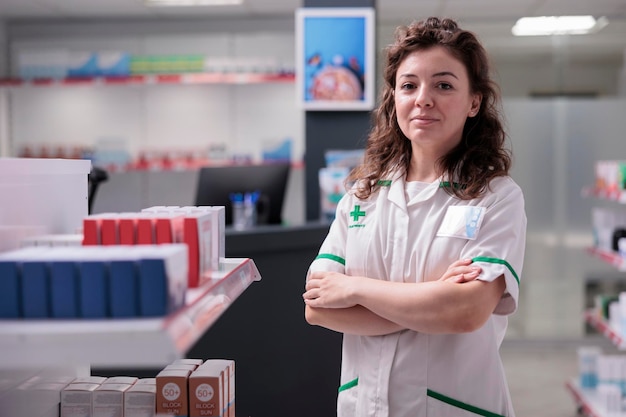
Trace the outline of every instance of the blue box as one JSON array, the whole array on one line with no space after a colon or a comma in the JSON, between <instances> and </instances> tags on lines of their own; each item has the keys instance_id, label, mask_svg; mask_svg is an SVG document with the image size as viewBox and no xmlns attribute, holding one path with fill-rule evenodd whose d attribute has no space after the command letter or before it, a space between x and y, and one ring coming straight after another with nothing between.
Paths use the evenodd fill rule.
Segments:
<instances>
[{"instance_id":1,"label":"blue box","mask_svg":"<svg viewBox=\"0 0 626 417\"><path fill-rule=\"evenodd\" d=\"M87 318L105 318L109 316L109 312L108 308L109 300L108 292L109 288L108 281L108 266L106 262L102 260L82 260L78 262L79 270L79 306L82 317Z\"/></svg>"},{"instance_id":2,"label":"blue box","mask_svg":"<svg viewBox=\"0 0 626 417\"><path fill-rule=\"evenodd\" d=\"M140 316L155 317L166 315L184 306L188 279L188 246L184 244L169 244L167 245L155 245L140 256L139 267L139 288Z\"/></svg>"},{"instance_id":3,"label":"blue box","mask_svg":"<svg viewBox=\"0 0 626 417\"><path fill-rule=\"evenodd\" d=\"M78 292L79 278L78 268L75 261L65 260L51 261L49 265L50 273L51 295L51 316L55 318L75 318L80 317L79 300Z\"/></svg>"},{"instance_id":4,"label":"blue box","mask_svg":"<svg viewBox=\"0 0 626 417\"><path fill-rule=\"evenodd\" d=\"M46 318L50 317L50 301L49 297L50 291L49 273L46 262L38 260L30 260L22 262L22 298L23 314L24 318Z\"/></svg>"},{"instance_id":5,"label":"blue box","mask_svg":"<svg viewBox=\"0 0 626 417\"><path fill-rule=\"evenodd\" d=\"M137 260L131 259L124 260L120 259L110 261L109 293L110 295L110 312L112 317L135 317L139 316L139 292L138 264Z\"/></svg>"},{"instance_id":6,"label":"blue box","mask_svg":"<svg viewBox=\"0 0 626 417\"><path fill-rule=\"evenodd\" d=\"M148 317L155 316L163 316L168 314L170 310L168 304L168 280L165 267L165 261L162 259L141 259L139 262L140 276L140 298L140 315Z\"/></svg>"},{"instance_id":7,"label":"blue box","mask_svg":"<svg viewBox=\"0 0 626 417\"><path fill-rule=\"evenodd\" d=\"M0 260L0 318L5 319L10 319L22 317L21 305L20 270L18 263L16 261L6 260Z\"/></svg>"}]
</instances>

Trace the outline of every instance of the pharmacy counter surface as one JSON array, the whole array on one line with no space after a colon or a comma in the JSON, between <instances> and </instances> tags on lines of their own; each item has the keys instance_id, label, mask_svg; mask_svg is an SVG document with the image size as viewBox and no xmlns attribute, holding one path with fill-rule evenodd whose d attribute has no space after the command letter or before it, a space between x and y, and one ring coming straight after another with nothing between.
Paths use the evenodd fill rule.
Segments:
<instances>
[{"instance_id":1,"label":"pharmacy counter surface","mask_svg":"<svg viewBox=\"0 0 626 417\"><path fill-rule=\"evenodd\" d=\"M236 416L257 417L315 417L336 415L335 407L340 370L341 334L308 324L304 318L304 305L302 299L307 268L317 254L319 247L328 231L329 224L309 223L301 226L286 227L264 226L246 231L228 230L226 237L226 257L245 257L253 259L263 279L245 291L188 353L188 357L203 358L227 358L236 360Z\"/></svg>"}]
</instances>

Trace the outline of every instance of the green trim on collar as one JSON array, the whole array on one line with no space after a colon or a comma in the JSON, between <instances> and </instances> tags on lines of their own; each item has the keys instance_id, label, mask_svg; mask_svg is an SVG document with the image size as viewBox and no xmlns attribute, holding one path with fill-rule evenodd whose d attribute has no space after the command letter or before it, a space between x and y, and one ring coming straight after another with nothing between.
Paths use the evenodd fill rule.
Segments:
<instances>
[{"instance_id":1,"label":"green trim on collar","mask_svg":"<svg viewBox=\"0 0 626 417\"><path fill-rule=\"evenodd\" d=\"M382 180L382 179L377 181L377 185L385 187L387 187L391 186L392 182L392 180Z\"/></svg>"},{"instance_id":2,"label":"green trim on collar","mask_svg":"<svg viewBox=\"0 0 626 417\"><path fill-rule=\"evenodd\" d=\"M345 265L345 259L335 255L326 253L321 253L316 256L315 260L322 259L327 259L338 262L339 263L343 265Z\"/></svg>"},{"instance_id":3,"label":"green trim on collar","mask_svg":"<svg viewBox=\"0 0 626 417\"><path fill-rule=\"evenodd\" d=\"M439 188L449 188L453 187L457 189L464 189L468 186L467 185L454 182L444 181L443 181L439 183Z\"/></svg>"},{"instance_id":4,"label":"green trim on collar","mask_svg":"<svg viewBox=\"0 0 626 417\"><path fill-rule=\"evenodd\" d=\"M472 262L484 262L497 264L501 264L507 267L514 277L519 285L520 284L520 280L517 274L511 265L506 261L501 259L488 257L474 257L476 258L472 258Z\"/></svg>"},{"instance_id":5,"label":"green trim on collar","mask_svg":"<svg viewBox=\"0 0 626 417\"><path fill-rule=\"evenodd\" d=\"M358 376L357 378L342 385L338 388L338 392L341 392L349 389L354 387L358 385Z\"/></svg>"},{"instance_id":6,"label":"green trim on collar","mask_svg":"<svg viewBox=\"0 0 626 417\"><path fill-rule=\"evenodd\" d=\"M489 417L505 417L503 416L465 403L446 396L431 390L427 388L427 396L438 400L458 408L471 412L480 416Z\"/></svg>"}]
</instances>

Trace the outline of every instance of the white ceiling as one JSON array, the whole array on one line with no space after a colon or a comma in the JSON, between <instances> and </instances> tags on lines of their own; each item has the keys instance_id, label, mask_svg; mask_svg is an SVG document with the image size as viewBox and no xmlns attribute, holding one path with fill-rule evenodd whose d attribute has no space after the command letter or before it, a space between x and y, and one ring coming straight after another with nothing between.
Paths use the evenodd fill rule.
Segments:
<instances>
[{"instance_id":1,"label":"white ceiling","mask_svg":"<svg viewBox=\"0 0 626 417\"><path fill-rule=\"evenodd\" d=\"M606 16L610 24L597 34L585 36L570 36L567 42L571 54L588 60L621 59L626 49L626 0L377 0L376 7L379 26L393 27L396 23L403 23L414 18L421 18L433 15L452 17L458 19L463 27L475 31L494 55L507 55L507 51L515 49L516 53L541 54L554 47L554 40L546 37L534 38L514 38L509 30L518 17L529 16L573 14L590 14L597 17ZM244 0L244 4L240 6L157 8L145 6L141 0L0 0L0 19L9 23L37 19L77 20L92 19L174 19L195 18L210 19L228 17L243 17L293 15L295 9L304 5L302 0Z\"/></svg>"},{"instance_id":2,"label":"white ceiling","mask_svg":"<svg viewBox=\"0 0 626 417\"><path fill-rule=\"evenodd\" d=\"M246 0L239 6L157 8L145 6L142 0L0 0L0 18L9 19L34 18L102 18L113 17L117 18L142 17L212 17L228 15L244 16L261 15L292 14L295 9L302 6L303 2L299 0ZM412 0L377 0L376 5L379 19L386 21L400 20L415 16L446 15L467 21L513 21L520 16L529 15L589 14L597 16L603 15L622 19L626 18L626 0Z\"/></svg>"}]
</instances>

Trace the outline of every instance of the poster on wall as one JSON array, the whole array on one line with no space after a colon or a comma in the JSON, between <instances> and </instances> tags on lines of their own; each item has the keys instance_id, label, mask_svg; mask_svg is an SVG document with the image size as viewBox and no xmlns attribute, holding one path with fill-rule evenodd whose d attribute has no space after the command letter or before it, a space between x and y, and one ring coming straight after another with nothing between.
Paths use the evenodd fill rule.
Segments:
<instances>
[{"instance_id":1,"label":"poster on wall","mask_svg":"<svg viewBox=\"0 0 626 417\"><path fill-rule=\"evenodd\" d=\"M306 110L371 110L374 105L374 8L301 8L296 11L296 80L298 103Z\"/></svg>"}]
</instances>

